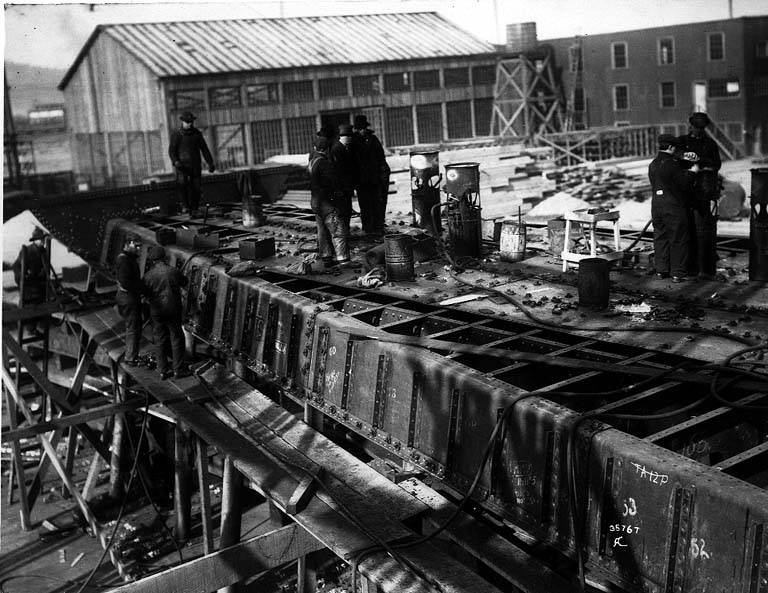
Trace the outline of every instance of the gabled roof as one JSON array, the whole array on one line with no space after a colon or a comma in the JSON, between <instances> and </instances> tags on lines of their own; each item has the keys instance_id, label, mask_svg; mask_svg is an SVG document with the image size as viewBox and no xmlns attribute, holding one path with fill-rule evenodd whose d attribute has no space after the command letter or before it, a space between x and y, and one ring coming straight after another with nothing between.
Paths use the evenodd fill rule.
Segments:
<instances>
[{"instance_id":1,"label":"gabled roof","mask_svg":"<svg viewBox=\"0 0 768 593\"><path fill-rule=\"evenodd\" d=\"M59 88L63 90L100 33L111 36L159 78L232 72L380 62L495 53L493 45L477 38L434 12L385 14L152 23L98 25L61 81Z\"/></svg>"}]
</instances>

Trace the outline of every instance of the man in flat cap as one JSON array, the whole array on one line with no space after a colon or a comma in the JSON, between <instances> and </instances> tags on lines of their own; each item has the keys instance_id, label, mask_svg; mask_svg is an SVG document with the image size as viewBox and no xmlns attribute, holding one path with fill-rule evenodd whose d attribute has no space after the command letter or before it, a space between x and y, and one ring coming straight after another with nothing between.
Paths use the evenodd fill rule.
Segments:
<instances>
[{"instance_id":1,"label":"man in flat cap","mask_svg":"<svg viewBox=\"0 0 768 593\"><path fill-rule=\"evenodd\" d=\"M385 229L385 215L389 186L390 171L381 142L372 130L366 116L362 114L355 116L354 121L355 136L353 143L354 150L358 163L358 177L357 194L363 231L367 234L381 236Z\"/></svg>"},{"instance_id":2,"label":"man in flat cap","mask_svg":"<svg viewBox=\"0 0 768 593\"><path fill-rule=\"evenodd\" d=\"M188 111L179 116L183 126L171 134L169 149L169 155L177 174L177 185L182 195L182 202L186 211L193 216L197 215L201 194L201 180L202 170L201 153L207 164L209 172L213 173L215 168L212 156L201 131L194 126L195 115Z\"/></svg>"},{"instance_id":3,"label":"man in flat cap","mask_svg":"<svg viewBox=\"0 0 768 593\"><path fill-rule=\"evenodd\" d=\"M700 279L709 280L715 279L717 255L715 246L717 234L717 207L720 194L720 184L718 172L721 166L721 159L718 146L705 130L712 122L706 113L696 112L689 117L690 130L688 134L680 137L680 150L683 155L683 163L697 162L697 169L694 173L692 192L693 199L691 205L693 226L692 235L691 273L698 274Z\"/></svg>"},{"instance_id":4,"label":"man in flat cap","mask_svg":"<svg viewBox=\"0 0 768 593\"><path fill-rule=\"evenodd\" d=\"M12 266L15 282L22 292L20 296L20 305L44 303L46 295L46 284L48 277L48 266L46 250L44 244L45 234L41 228L35 227L30 238L30 244L22 246L18 256Z\"/></svg>"},{"instance_id":5,"label":"man in flat cap","mask_svg":"<svg viewBox=\"0 0 768 593\"><path fill-rule=\"evenodd\" d=\"M141 298L147 292L141 276L138 259L141 247L141 241L137 234L130 233L126 235L122 252L118 256L116 262L116 273L118 284L118 289L115 298L118 311L125 321L125 348L124 363L130 366L140 365L139 348L143 324Z\"/></svg>"},{"instance_id":6,"label":"man in flat cap","mask_svg":"<svg viewBox=\"0 0 768 593\"><path fill-rule=\"evenodd\" d=\"M685 281L688 274L690 241L689 228L688 203L692 181L690 173L684 169L674 155L681 142L673 135L663 134L658 137L659 152L650 164L648 172L652 193L652 219L654 230L654 258L656 275L661 278L672 276L673 283Z\"/></svg>"}]
</instances>

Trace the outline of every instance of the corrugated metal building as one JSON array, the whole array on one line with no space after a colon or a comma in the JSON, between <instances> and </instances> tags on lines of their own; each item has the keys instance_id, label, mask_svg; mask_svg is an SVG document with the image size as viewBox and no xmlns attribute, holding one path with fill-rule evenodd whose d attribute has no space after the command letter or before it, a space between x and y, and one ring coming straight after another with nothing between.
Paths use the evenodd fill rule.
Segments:
<instances>
[{"instance_id":1,"label":"corrugated metal building","mask_svg":"<svg viewBox=\"0 0 768 593\"><path fill-rule=\"evenodd\" d=\"M138 183L143 177L172 168L167 153L169 131L178 125L181 112L194 111L220 168L257 163L275 154L307 152L320 124L350 122L355 114L365 114L386 146L394 147L489 135L496 61L495 49L433 12L368 15L103 25L95 29L58 87L65 92L76 173L94 186Z\"/></svg>"},{"instance_id":2,"label":"corrugated metal building","mask_svg":"<svg viewBox=\"0 0 768 593\"><path fill-rule=\"evenodd\" d=\"M737 147L748 154L768 148L768 15L686 24L579 37L545 40L540 43L554 47L557 64L562 67L562 81L565 95L571 102L578 122L584 127L624 125L659 124L665 133L686 134L688 117L692 111L706 111Z\"/></svg>"}]
</instances>

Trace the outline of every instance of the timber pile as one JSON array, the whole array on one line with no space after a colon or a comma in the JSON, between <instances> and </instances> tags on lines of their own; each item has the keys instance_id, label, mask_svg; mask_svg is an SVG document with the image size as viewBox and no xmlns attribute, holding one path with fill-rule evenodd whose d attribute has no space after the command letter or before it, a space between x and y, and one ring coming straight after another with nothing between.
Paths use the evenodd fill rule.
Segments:
<instances>
[{"instance_id":1,"label":"timber pile","mask_svg":"<svg viewBox=\"0 0 768 593\"><path fill-rule=\"evenodd\" d=\"M577 166L546 173L545 177L555 182L556 191L562 191L587 202L604 202L610 200L626 200L645 201L650 195L650 185L646 176L640 175L629 175L625 172L615 167L607 168L584 166Z\"/></svg>"}]
</instances>

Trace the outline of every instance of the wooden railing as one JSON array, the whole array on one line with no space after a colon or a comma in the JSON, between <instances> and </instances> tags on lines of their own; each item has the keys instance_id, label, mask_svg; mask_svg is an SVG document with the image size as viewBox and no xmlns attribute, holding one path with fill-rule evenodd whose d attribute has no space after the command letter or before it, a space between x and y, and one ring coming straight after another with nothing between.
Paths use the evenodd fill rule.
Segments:
<instances>
[{"instance_id":1,"label":"wooden railing","mask_svg":"<svg viewBox=\"0 0 768 593\"><path fill-rule=\"evenodd\" d=\"M618 158L645 158L652 157L656 151L659 126L638 126L595 128L585 130L533 136L532 143L536 146L548 146L553 148L555 161L559 165L568 166L589 161L597 161Z\"/></svg>"}]
</instances>

